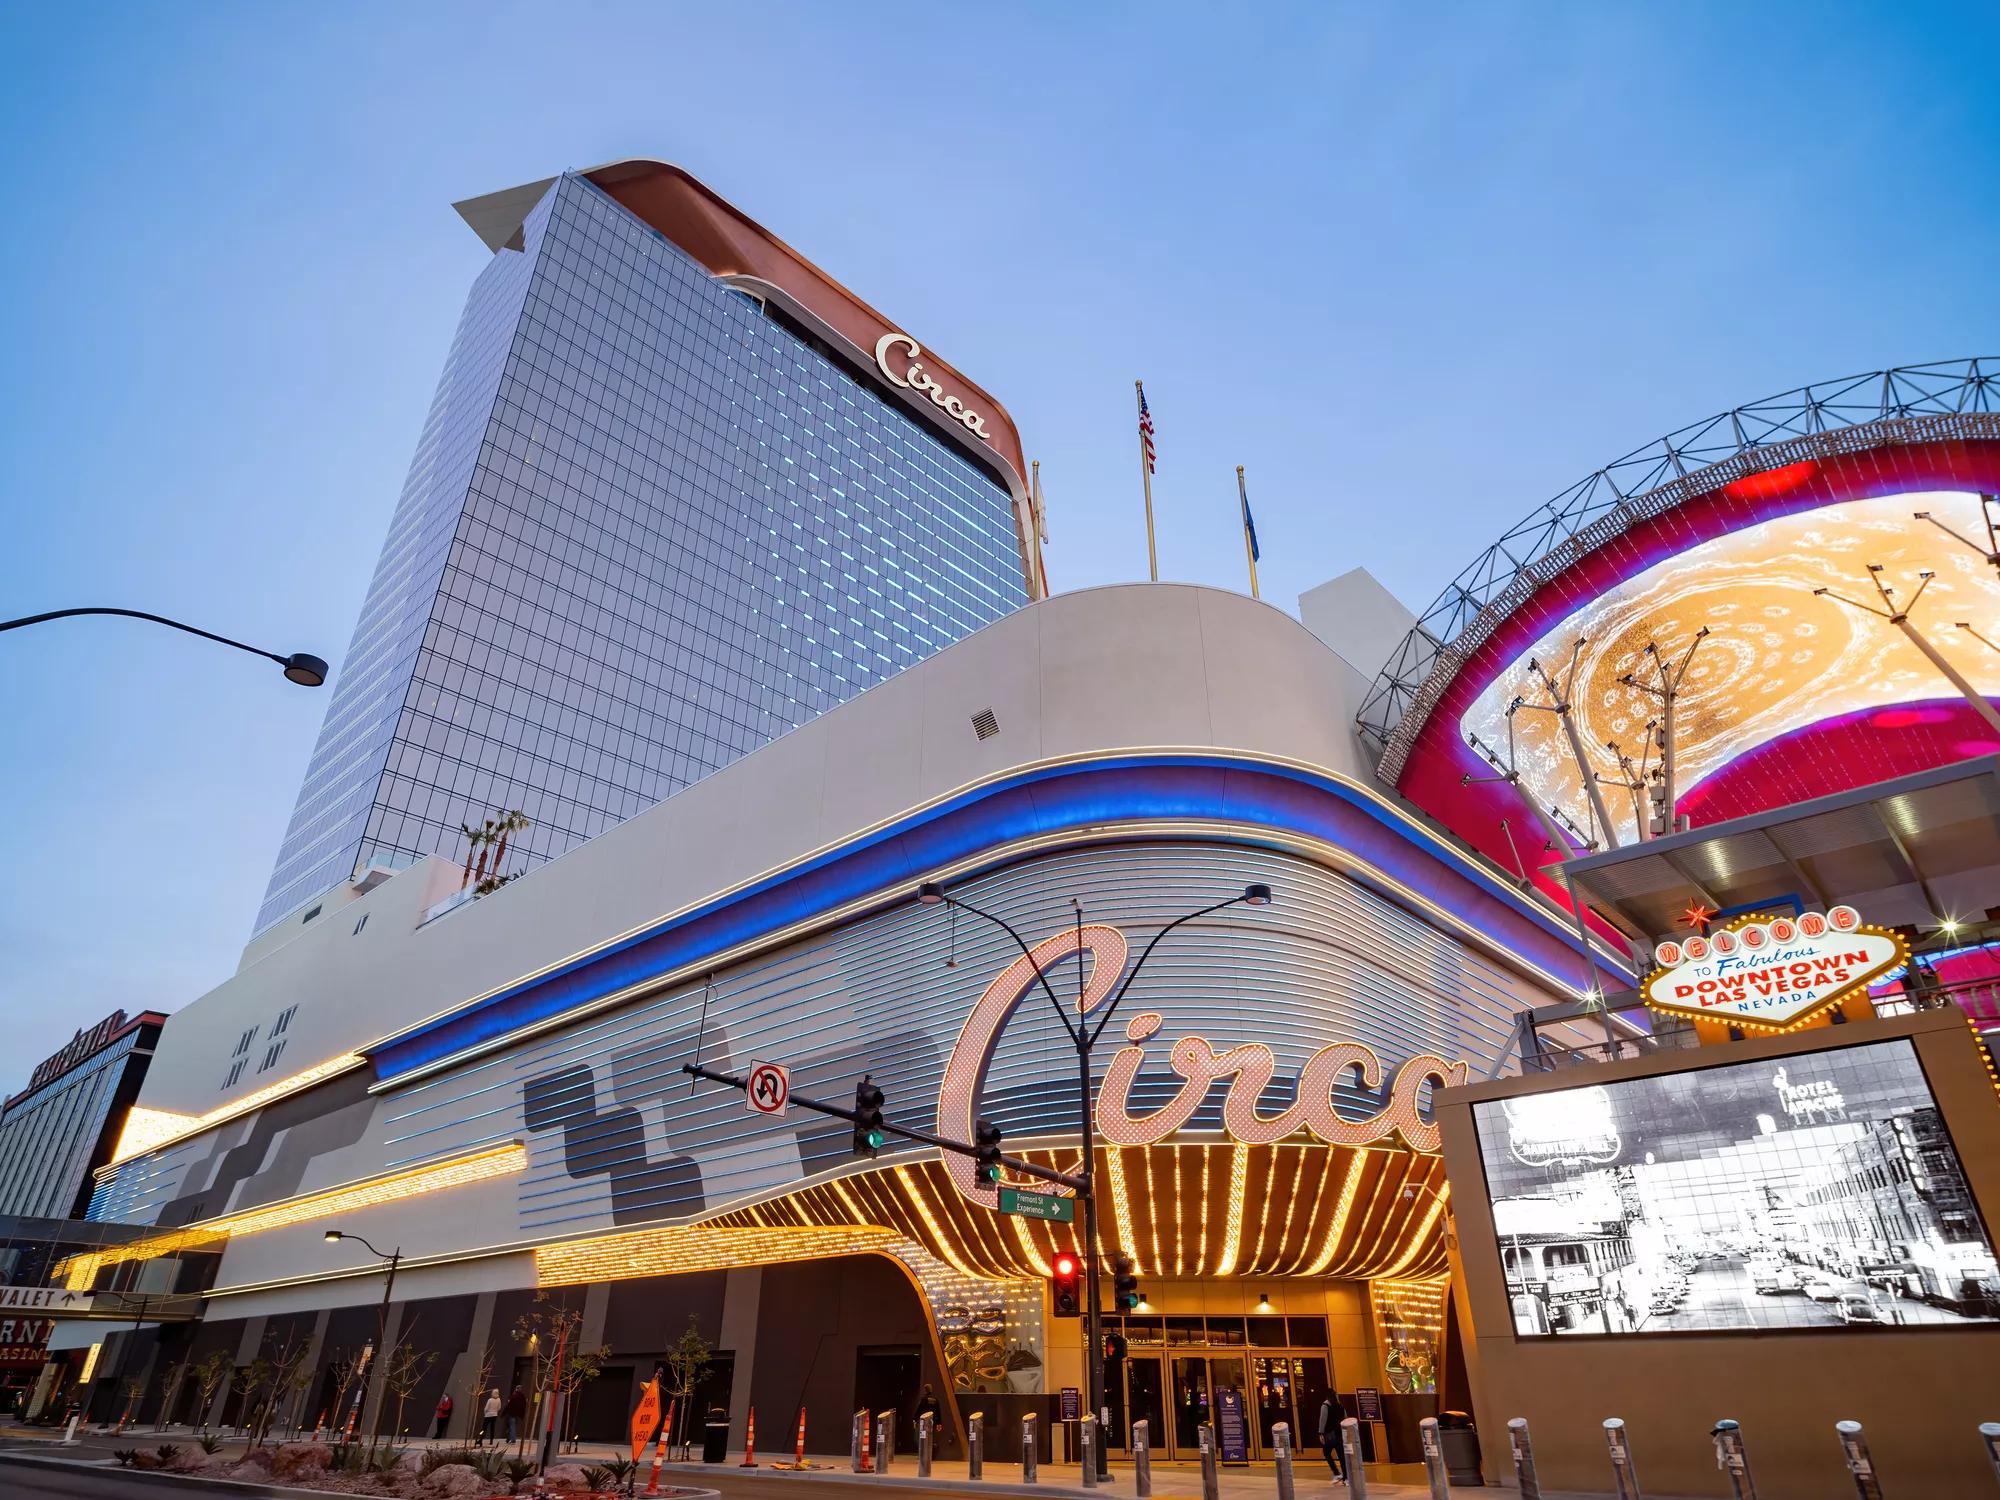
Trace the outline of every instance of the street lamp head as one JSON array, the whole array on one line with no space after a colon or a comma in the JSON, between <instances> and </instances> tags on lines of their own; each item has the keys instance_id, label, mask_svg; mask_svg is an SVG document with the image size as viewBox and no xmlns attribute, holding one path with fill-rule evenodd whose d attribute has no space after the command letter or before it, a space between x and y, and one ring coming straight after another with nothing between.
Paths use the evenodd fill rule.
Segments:
<instances>
[{"instance_id":1,"label":"street lamp head","mask_svg":"<svg viewBox=\"0 0 2000 1500\"><path fill-rule=\"evenodd\" d=\"M933 881L927 881L920 884L918 891L918 899L921 904L929 906L940 904L946 900L944 889L940 883Z\"/></svg>"},{"instance_id":2,"label":"street lamp head","mask_svg":"<svg viewBox=\"0 0 2000 1500\"><path fill-rule=\"evenodd\" d=\"M324 1240L328 1243L338 1243L342 1241L343 1237L342 1232L336 1229L327 1229L324 1234Z\"/></svg>"},{"instance_id":3,"label":"street lamp head","mask_svg":"<svg viewBox=\"0 0 2000 1500\"><path fill-rule=\"evenodd\" d=\"M1271 885L1263 883L1254 883L1246 886L1243 898L1245 904L1258 907L1271 905L1273 898Z\"/></svg>"},{"instance_id":4,"label":"street lamp head","mask_svg":"<svg viewBox=\"0 0 2000 1500\"><path fill-rule=\"evenodd\" d=\"M283 677L296 684L307 687L319 687L325 683L329 671L328 664L322 658L306 653L294 653L282 660Z\"/></svg>"}]
</instances>

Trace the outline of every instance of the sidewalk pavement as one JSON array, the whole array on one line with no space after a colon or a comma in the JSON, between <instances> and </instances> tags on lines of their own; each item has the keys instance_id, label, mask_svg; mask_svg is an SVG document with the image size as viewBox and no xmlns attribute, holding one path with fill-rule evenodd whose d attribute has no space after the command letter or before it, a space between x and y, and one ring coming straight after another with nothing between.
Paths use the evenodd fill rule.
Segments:
<instances>
[{"instance_id":1,"label":"sidewalk pavement","mask_svg":"<svg viewBox=\"0 0 2000 1500\"><path fill-rule=\"evenodd\" d=\"M1023 1483L1019 1464L987 1460L984 1479L971 1480L965 1460L935 1460L930 1477L918 1477L914 1454L895 1453L889 1473L854 1474L849 1455L808 1455L809 1470L799 1471L776 1467L792 1458L790 1450L760 1458L756 1469L744 1469L734 1450L722 1464L668 1460L662 1475L678 1475L681 1485L701 1487L703 1479L727 1489L732 1478L789 1481L805 1485L871 1486L952 1491L970 1495L1040 1496L1050 1500L1135 1500L1130 1460L1113 1458L1109 1480L1092 1489L1084 1487L1075 1461L1040 1464L1036 1484ZM192 1432L183 1426L162 1430L130 1428L116 1435L80 1426L75 1449L61 1446L62 1429L0 1424L0 1446L41 1446L49 1456L72 1455L85 1461L105 1461L109 1447L192 1441ZM1370 1500L1431 1500L1420 1465L1368 1465L1366 1493ZM1218 1500L1278 1500L1274 1465L1222 1466L1218 1476ZM1153 1500L1202 1500L1199 1464L1155 1459L1151 1466ZM1332 1481L1316 1452L1295 1461L1296 1500L1353 1500L1348 1485ZM577 1452L561 1454L558 1463L587 1465L624 1450L613 1444L584 1443ZM1455 1500L1517 1495L1512 1483L1500 1486L1448 1488ZM1611 1491L1557 1491L1544 1488L1541 1500L1617 1500ZM466 1440L407 1437L395 1445L416 1450L467 1447ZM1650 1494L1647 1500L1684 1500L1688 1498ZM231 1447L243 1445L243 1437L230 1435L225 1438ZM650 1452L641 1460L641 1476L650 1465Z\"/></svg>"}]
</instances>

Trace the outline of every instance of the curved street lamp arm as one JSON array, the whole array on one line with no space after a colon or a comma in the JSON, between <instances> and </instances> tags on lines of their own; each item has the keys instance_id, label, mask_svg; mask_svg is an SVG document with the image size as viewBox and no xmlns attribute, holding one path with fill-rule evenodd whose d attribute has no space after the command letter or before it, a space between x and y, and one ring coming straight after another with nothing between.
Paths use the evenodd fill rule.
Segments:
<instances>
[{"instance_id":1,"label":"curved street lamp arm","mask_svg":"<svg viewBox=\"0 0 2000 1500\"><path fill-rule=\"evenodd\" d=\"M1103 1011L1096 1027L1090 1032L1088 1040L1093 1046L1108 1025L1118 1006L1160 941L1177 928L1196 919L1245 901L1247 896L1240 894L1187 914L1166 925L1150 940L1137 962L1127 972L1117 991Z\"/></svg>"},{"instance_id":2,"label":"curved street lamp arm","mask_svg":"<svg viewBox=\"0 0 2000 1500\"><path fill-rule=\"evenodd\" d=\"M952 907L978 916L1003 929L1015 942L1029 962L1038 982L1056 1009L1060 1024L1071 1041L1080 1046L1084 1043L1082 1020L1072 1026L1066 1009L1049 984L1040 964L1035 960L1032 950L1016 929L1002 918L941 892L943 902ZM1083 957L1080 951L1077 956L1080 965Z\"/></svg>"},{"instance_id":3,"label":"curved street lamp arm","mask_svg":"<svg viewBox=\"0 0 2000 1500\"><path fill-rule=\"evenodd\" d=\"M386 1261L396 1258L389 1253L381 1251L362 1236L348 1232L341 1231L341 1241L352 1240L360 1244L379 1259ZM399 1250L396 1255L401 1255Z\"/></svg>"},{"instance_id":4,"label":"curved street lamp arm","mask_svg":"<svg viewBox=\"0 0 2000 1500\"><path fill-rule=\"evenodd\" d=\"M69 617L92 615L105 615L140 619L156 623L263 657L284 666L289 658L157 614L115 607L80 607L52 611L11 620L0 622L0 632Z\"/></svg>"}]
</instances>

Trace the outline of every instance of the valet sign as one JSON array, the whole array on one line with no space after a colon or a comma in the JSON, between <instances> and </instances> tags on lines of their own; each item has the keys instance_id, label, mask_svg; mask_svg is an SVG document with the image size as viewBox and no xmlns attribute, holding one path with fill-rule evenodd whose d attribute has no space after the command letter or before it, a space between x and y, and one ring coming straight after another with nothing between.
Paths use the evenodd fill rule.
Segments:
<instances>
[{"instance_id":1,"label":"valet sign","mask_svg":"<svg viewBox=\"0 0 2000 1500\"><path fill-rule=\"evenodd\" d=\"M1654 953L1658 967L1640 986L1644 1002L1655 1010L1762 1030L1786 1030L1809 1020L1908 962L1908 946L1894 933L1865 923L1856 909L1845 905L1766 922L1742 921L1703 936L1659 943Z\"/></svg>"}]
</instances>

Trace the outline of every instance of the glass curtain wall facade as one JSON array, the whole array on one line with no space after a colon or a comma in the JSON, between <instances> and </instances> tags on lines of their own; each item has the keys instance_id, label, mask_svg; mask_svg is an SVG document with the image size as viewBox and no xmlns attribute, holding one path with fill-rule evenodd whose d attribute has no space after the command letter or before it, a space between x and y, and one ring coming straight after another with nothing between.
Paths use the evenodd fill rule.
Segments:
<instances>
[{"instance_id":1,"label":"glass curtain wall facade","mask_svg":"<svg viewBox=\"0 0 2000 1500\"><path fill-rule=\"evenodd\" d=\"M999 480L827 355L811 338L723 283L581 176L560 177L523 225L523 251L500 250L474 286L257 922L260 933L370 863L398 867L428 853L463 854L462 826L517 808L531 823L509 841L509 874L556 856L1020 605L1027 597L1009 493Z\"/></svg>"},{"instance_id":2,"label":"glass curtain wall facade","mask_svg":"<svg viewBox=\"0 0 2000 1500\"><path fill-rule=\"evenodd\" d=\"M158 1033L157 1023L136 1027L86 1060L9 1102L0 1118L0 1214L61 1220L82 1215L92 1194L91 1170L109 1158L115 1132L122 1127L124 1112L135 1096Z\"/></svg>"}]
</instances>

